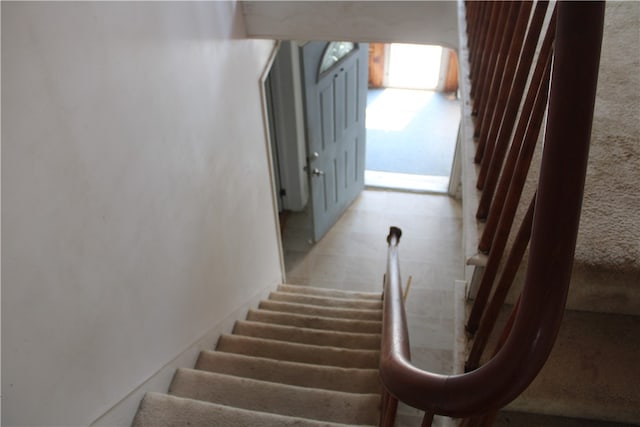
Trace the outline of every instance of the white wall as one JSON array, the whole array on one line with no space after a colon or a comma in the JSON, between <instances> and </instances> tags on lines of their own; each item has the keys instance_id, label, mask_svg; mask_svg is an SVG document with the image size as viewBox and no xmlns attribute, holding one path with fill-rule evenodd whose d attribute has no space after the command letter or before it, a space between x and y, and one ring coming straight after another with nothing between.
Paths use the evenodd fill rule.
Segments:
<instances>
[{"instance_id":1,"label":"white wall","mask_svg":"<svg viewBox=\"0 0 640 427\"><path fill-rule=\"evenodd\" d=\"M182 3L2 3L2 250L2 396L4 425L88 425L262 290L276 284L282 277L259 93L259 80L274 42L240 39L245 34L238 5L232 2Z\"/></svg>"},{"instance_id":2,"label":"white wall","mask_svg":"<svg viewBox=\"0 0 640 427\"><path fill-rule=\"evenodd\" d=\"M458 40L457 1L301 1L291 2L258 0L260 1L243 1L243 10L248 35L254 37L264 37L288 40L343 40L367 42L391 42L433 44L458 49Z\"/></svg>"}]
</instances>

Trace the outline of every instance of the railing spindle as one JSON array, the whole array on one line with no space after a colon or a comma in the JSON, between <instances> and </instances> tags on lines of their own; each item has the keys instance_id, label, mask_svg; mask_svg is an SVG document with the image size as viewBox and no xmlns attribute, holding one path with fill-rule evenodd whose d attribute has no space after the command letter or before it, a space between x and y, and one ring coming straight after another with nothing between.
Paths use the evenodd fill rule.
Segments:
<instances>
[{"instance_id":1,"label":"railing spindle","mask_svg":"<svg viewBox=\"0 0 640 427\"><path fill-rule=\"evenodd\" d=\"M470 371L475 369L479 366L479 362L489 337L494 327L500 311L500 309L503 305L523 258L530 239L534 208L535 206L535 195L534 195L517 234L499 281L483 316L478 330L474 337L473 343L469 355L465 364L465 371Z\"/></svg>"},{"instance_id":2,"label":"railing spindle","mask_svg":"<svg viewBox=\"0 0 640 427\"><path fill-rule=\"evenodd\" d=\"M394 425L397 411L398 401L395 397L389 394L384 411L384 416L382 424L382 427L393 427Z\"/></svg>"},{"instance_id":3,"label":"railing spindle","mask_svg":"<svg viewBox=\"0 0 640 427\"><path fill-rule=\"evenodd\" d=\"M516 163L532 111L538 85L542 80L547 62L552 54L552 49L555 32L555 26L550 26L543 41L538 58L519 117L517 127L512 139L510 152L506 164L502 166L504 155L507 149L520 103L520 99L527 79L528 69L518 70L518 90L510 95L510 105L507 106L510 122L504 123L497 140L492 158L483 158L479 175L486 175L486 180L484 184L476 215L477 219L488 219L478 248L485 253L489 250L495 229L496 224L491 222L499 219L506 194ZM496 199L492 202L498 176L501 181L499 188L503 193L495 192ZM530 46L532 55L535 48L535 39ZM555 11L552 16L551 23L555 24ZM528 66L533 62L530 58Z\"/></svg>"},{"instance_id":4,"label":"railing spindle","mask_svg":"<svg viewBox=\"0 0 640 427\"><path fill-rule=\"evenodd\" d=\"M492 76L496 70L496 62L498 58L498 52L510 10L514 7L515 2L504 2L499 9L498 17L493 32L489 49L489 54L481 77L482 79L478 100L478 120L476 120L474 127L474 136L478 136L480 131L481 119L488 102L487 99ZM477 146L476 163L481 159L483 147ZM480 152L480 157L477 156Z\"/></svg>"},{"instance_id":5,"label":"railing spindle","mask_svg":"<svg viewBox=\"0 0 640 427\"><path fill-rule=\"evenodd\" d=\"M479 144L485 144L485 150L478 175L477 180L477 188L482 189L484 185L484 178L487 170L481 166L488 164L487 160L492 158L496 139L499 129L506 111L506 107L514 81L518 76L516 69L520 55L522 46L530 16L532 7L532 3L526 1L521 8L513 28L505 35L509 42L508 47L508 52L505 52L505 59L499 69L504 69L499 80L493 90L490 101L490 105L493 105L491 113L487 118L483 120L479 138ZM547 9L542 6L541 9ZM525 69L528 71L529 67Z\"/></svg>"},{"instance_id":6,"label":"railing spindle","mask_svg":"<svg viewBox=\"0 0 640 427\"><path fill-rule=\"evenodd\" d=\"M514 67L504 67L510 54L517 58L520 40L518 34L524 34L528 20L529 12L531 8L531 3L512 2L509 10L497 52L495 65L493 69L487 92L485 105L479 113L479 120L476 122L479 136L478 145L478 152L480 152L480 147L483 147L482 157L491 156L493 148L493 140L487 139L488 130L500 106L496 102L501 85L504 81L505 91L507 84L510 88L510 82L513 77L513 71L515 68L515 61L511 61ZM520 32L514 32L517 23L520 28ZM478 184L480 188L480 180L478 179ZM513 45L513 52L511 48Z\"/></svg>"},{"instance_id":7,"label":"railing spindle","mask_svg":"<svg viewBox=\"0 0 640 427\"><path fill-rule=\"evenodd\" d=\"M479 35L477 44L474 47L474 61L471 65L471 72L472 84L470 92L470 96L473 100L474 107L472 113L473 114L477 114L476 103L476 97L481 78L479 76L481 69L483 60L488 54L487 47L489 36L489 30L491 26L491 20L497 12L499 6L498 2L488 2L483 11L481 25L479 25L477 30Z\"/></svg>"},{"instance_id":8,"label":"railing spindle","mask_svg":"<svg viewBox=\"0 0 640 427\"><path fill-rule=\"evenodd\" d=\"M469 63L471 64L478 57L484 31L486 29L486 16L491 13L491 9L492 5L486 1L476 1L469 5L475 10L474 14L476 18L470 23L468 21L468 35ZM470 79L474 79L472 67L470 67L469 72Z\"/></svg>"},{"instance_id":9,"label":"railing spindle","mask_svg":"<svg viewBox=\"0 0 640 427\"><path fill-rule=\"evenodd\" d=\"M477 114L480 103L481 94L486 78L486 74L494 38L496 37L496 30L501 12L504 7L502 3L498 2L493 2L491 8L491 14L489 18L487 26L485 29L485 35L482 44L482 52L479 58L477 72L473 72L476 77L472 91L475 87L475 96L473 96L473 111Z\"/></svg>"},{"instance_id":10,"label":"railing spindle","mask_svg":"<svg viewBox=\"0 0 640 427\"><path fill-rule=\"evenodd\" d=\"M543 118L548 95L547 87L551 68L551 58L547 59L544 75L538 88L531 116L516 165L512 181L507 195L506 202L502 210L495 236L493 240L486 267L467 322L467 330L471 333L475 333L488 298L490 294L515 216L522 191L524 187L538 137Z\"/></svg>"},{"instance_id":11,"label":"railing spindle","mask_svg":"<svg viewBox=\"0 0 640 427\"><path fill-rule=\"evenodd\" d=\"M434 413L430 411L426 411L421 424L421 427L430 427L432 426L435 414Z\"/></svg>"}]
</instances>

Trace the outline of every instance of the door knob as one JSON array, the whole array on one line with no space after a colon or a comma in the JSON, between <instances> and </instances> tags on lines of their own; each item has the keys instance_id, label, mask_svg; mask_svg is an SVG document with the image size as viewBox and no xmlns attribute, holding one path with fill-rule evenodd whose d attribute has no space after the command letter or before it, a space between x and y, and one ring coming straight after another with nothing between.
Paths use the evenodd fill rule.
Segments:
<instances>
[{"instance_id":1,"label":"door knob","mask_svg":"<svg viewBox=\"0 0 640 427\"><path fill-rule=\"evenodd\" d=\"M319 158L319 153L317 152L313 152L311 155L311 159L315 159Z\"/></svg>"},{"instance_id":2,"label":"door knob","mask_svg":"<svg viewBox=\"0 0 640 427\"><path fill-rule=\"evenodd\" d=\"M321 176L325 174L325 172L318 169L319 168L315 168L312 170L312 174L315 176Z\"/></svg>"}]
</instances>

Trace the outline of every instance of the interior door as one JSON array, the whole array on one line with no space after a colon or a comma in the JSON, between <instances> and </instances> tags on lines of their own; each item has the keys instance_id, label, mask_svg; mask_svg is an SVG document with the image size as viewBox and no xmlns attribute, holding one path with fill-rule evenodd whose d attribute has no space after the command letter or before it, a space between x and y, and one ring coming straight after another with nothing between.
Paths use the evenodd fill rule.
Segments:
<instances>
[{"instance_id":1,"label":"interior door","mask_svg":"<svg viewBox=\"0 0 640 427\"><path fill-rule=\"evenodd\" d=\"M368 45L363 43L327 42L310 42L301 47L302 74L304 91L308 157L307 168L309 175L314 240L319 240L338 219L343 212L364 188L365 146L365 112L366 106Z\"/></svg>"}]
</instances>

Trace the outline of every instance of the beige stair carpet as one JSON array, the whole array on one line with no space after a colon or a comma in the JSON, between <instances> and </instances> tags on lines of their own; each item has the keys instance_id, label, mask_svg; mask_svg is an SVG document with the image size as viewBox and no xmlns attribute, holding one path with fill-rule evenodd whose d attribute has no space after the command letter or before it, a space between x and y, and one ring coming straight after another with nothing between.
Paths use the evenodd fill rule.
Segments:
<instances>
[{"instance_id":1,"label":"beige stair carpet","mask_svg":"<svg viewBox=\"0 0 640 427\"><path fill-rule=\"evenodd\" d=\"M332 422L362 424L375 424L378 420L378 414L373 410L381 398L376 394L357 394L294 386L190 369L179 369L174 378L170 388L170 394L178 396L252 410Z\"/></svg>"},{"instance_id":2,"label":"beige stair carpet","mask_svg":"<svg viewBox=\"0 0 640 427\"><path fill-rule=\"evenodd\" d=\"M267 324L251 321L241 321L236 323L233 333L239 335L305 344L337 347L355 349L365 349L376 350L380 348L380 334L369 334L345 332L338 332L297 327Z\"/></svg>"},{"instance_id":3,"label":"beige stair carpet","mask_svg":"<svg viewBox=\"0 0 640 427\"><path fill-rule=\"evenodd\" d=\"M351 309L328 307L324 307L307 304L268 300L260 302L259 307L261 309L281 312L286 313L299 314L313 316L319 316L329 318L349 319L371 321L381 321L382 317L382 310L360 309Z\"/></svg>"},{"instance_id":4,"label":"beige stair carpet","mask_svg":"<svg viewBox=\"0 0 640 427\"><path fill-rule=\"evenodd\" d=\"M136 426L153 426L158 427L181 426L250 427L344 427L344 424L331 423L241 409L156 393L148 393L143 400L133 423Z\"/></svg>"},{"instance_id":5,"label":"beige stair carpet","mask_svg":"<svg viewBox=\"0 0 640 427\"><path fill-rule=\"evenodd\" d=\"M270 300L296 303L301 304L307 304L321 306L341 308L372 309L374 310L382 308L382 300L360 299L356 299L336 298L312 295L301 294L286 292L272 292L269 297Z\"/></svg>"},{"instance_id":6,"label":"beige stair carpet","mask_svg":"<svg viewBox=\"0 0 640 427\"><path fill-rule=\"evenodd\" d=\"M148 393L143 400L133 423L134 427L153 426L304 426L362 426L379 424L380 386L378 373L381 320L381 294L322 289L292 285L280 285L258 309L250 310L246 320L237 322L232 333L220 337L215 351L202 351L194 369L177 369L168 394Z\"/></svg>"},{"instance_id":7,"label":"beige stair carpet","mask_svg":"<svg viewBox=\"0 0 640 427\"><path fill-rule=\"evenodd\" d=\"M273 324L277 324L289 326L298 326L311 329L318 329L344 332L365 333L378 333L381 329L381 321L358 320L350 319L329 318L318 316L312 316L290 313L284 313L275 311L263 310L249 310L247 320Z\"/></svg>"},{"instance_id":8,"label":"beige stair carpet","mask_svg":"<svg viewBox=\"0 0 640 427\"><path fill-rule=\"evenodd\" d=\"M640 363L640 316L631 316L566 310L556 342L547 361L538 376L521 395L507 406L508 411L579 419L606 422L640 425ZM501 331L510 311L510 307L503 307L496 330ZM498 334L494 334L487 348L493 349Z\"/></svg>"},{"instance_id":9,"label":"beige stair carpet","mask_svg":"<svg viewBox=\"0 0 640 427\"><path fill-rule=\"evenodd\" d=\"M309 387L355 393L380 393L380 387L378 369L345 368L292 362L214 351L206 351L201 353L196 364L196 369L255 379L305 387Z\"/></svg>"},{"instance_id":10,"label":"beige stair carpet","mask_svg":"<svg viewBox=\"0 0 640 427\"><path fill-rule=\"evenodd\" d=\"M294 362L353 368L377 369L379 361L379 351L369 350L358 350L284 342L280 341L234 335L222 335L219 340L216 350L231 353L250 355Z\"/></svg>"},{"instance_id":11,"label":"beige stair carpet","mask_svg":"<svg viewBox=\"0 0 640 427\"><path fill-rule=\"evenodd\" d=\"M381 300L381 294L374 292L361 292L338 290L308 286L301 286L284 284L278 286L278 291L284 292L327 297L331 298L362 299Z\"/></svg>"},{"instance_id":12,"label":"beige stair carpet","mask_svg":"<svg viewBox=\"0 0 640 427\"><path fill-rule=\"evenodd\" d=\"M630 427L634 424L627 424L598 420L592 420L581 418L571 418L545 415L534 413L513 412L505 411L501 411L494 422L492 427L536 426L534 427Z\"/></svg>"}]
</instances>

